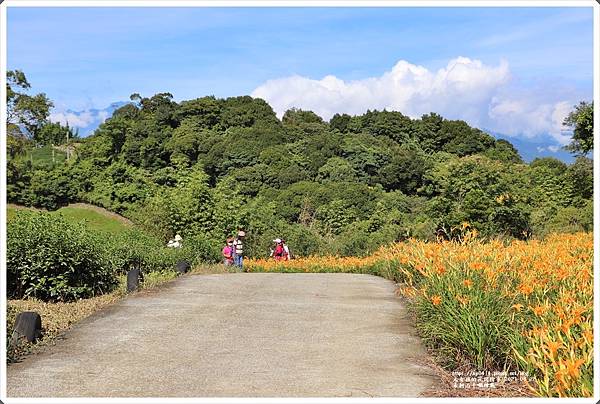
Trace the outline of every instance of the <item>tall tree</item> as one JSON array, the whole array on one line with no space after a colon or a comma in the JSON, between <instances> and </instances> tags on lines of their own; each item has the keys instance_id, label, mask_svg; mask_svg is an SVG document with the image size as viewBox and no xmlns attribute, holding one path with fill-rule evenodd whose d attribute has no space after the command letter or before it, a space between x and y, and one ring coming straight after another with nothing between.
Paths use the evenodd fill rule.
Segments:
<instances>
[{"instance_id":1,"label":"tall tree","mask_svg":"<svg viewBox=\"0 0 600 404\"><path fill-rule=\"evenodd\" d=\"M7 72L7 82L6 86L7 102L7 114L8 126L12 129L8 132L13 135L17 135L24 134L32 139L47 121L50 110L54 105L43 92L32 96L27 93L31 86L23 72L19 70L12 70ZM25 134L19 129L24 128Z\"/></svg>"},{"instance_id":2,"label":"tall tree","mask_svg":"<svg viewBox=\"0 0 600 404\"><path fill-rule=\"evenodd\" d=\"M577 155L582 156L588 154L593 148L593 102L590 103L583 101L574 107L575 108L565 119L563 124L573 130L573 135L571 143L565 147L565 149Z\"/></svg>"}]
</instances>

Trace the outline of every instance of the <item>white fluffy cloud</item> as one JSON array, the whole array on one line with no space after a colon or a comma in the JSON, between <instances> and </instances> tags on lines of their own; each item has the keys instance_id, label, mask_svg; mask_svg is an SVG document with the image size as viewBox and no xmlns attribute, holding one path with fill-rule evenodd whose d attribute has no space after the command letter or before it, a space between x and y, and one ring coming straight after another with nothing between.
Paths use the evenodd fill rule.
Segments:
<instances>
[{"instance_id":1,"label":"white fluffy cloud","mask_svg":"<svg viewBox=\"0 0 600 404\"><path fill-rule=\"evenodd\" d=\"M494 130L512 136L518 136L533 137L544 134L550 135L556 142L562 145L568 144L572 135L564 130L562 123L572 108L573 102L561 101L550 103L539 103L526 99L504 99L494 98L491 102L489 108L489 116L494 124Z\"/></svg>"},{"instance_id":2,"label":"white fluffy cloud","mask_svg":"<svg viewBox=\"0 0 600 404\"><path fill-rule=\"evenodd\" d=\"M426 113L435 112L451 119L464 119L472 125L508 135L532 137L549 134L560 144L566 144L570 137L561 132L562 122L572 106L572 101L558 100L554 102L537 103L535 97L511 95L507 89L512 77L507 61L502 61L496 66L485 65L481 61L459 57L448 62L447 66L436 71L401 60L390 70L380 76L353 81L345 81L331 75L318 80L296 75L267 81L253 91L251 96L266 99L280 117L291 107L311 110L328 120L336 113L361 114L368 109L380 109L396 110L412 117L418 117Z\"/></svg>"},{"instance_id":3,"label":"white fluffy cloud","mask_svg":"<svg viewBox=\"0 0 600 404\"><path fill-rule=\"evenodd\" d=\"M51 113L49 119L53 122L57 122L63 125L67 124L71 127L76 128L83 129L85 133L80 133L80 135L88 135L102 123L112 115L112 110L102 109L104 110L92 109L80 111L73 111L69 110L61 112L55 112Z\"/></svg>"},{"instance_id":4,"label":"white fluffy cloud","mask_svg":"<svg viewBox=\"0 0 600 404\"><path fill-rule=\"evenodd\" d=\"M67 124L72 127L86 127L98 120L98 116L90 111L86 111L76 112L66 111L68 112L62 112L52 113L50 116L50 120L53 122L57 122L63 125Z\"/></svg>"}]
</instances>

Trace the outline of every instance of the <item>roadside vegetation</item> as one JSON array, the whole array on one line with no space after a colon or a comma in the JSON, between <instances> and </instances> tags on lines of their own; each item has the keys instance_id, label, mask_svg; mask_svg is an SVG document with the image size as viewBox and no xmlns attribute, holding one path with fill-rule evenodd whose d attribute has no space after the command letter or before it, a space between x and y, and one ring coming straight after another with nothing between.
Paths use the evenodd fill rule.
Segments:
<instances>
[{"instance_id":1,"label":"roadside vegetation","mask_svg":"<svg viewBox=\"0 0 600 404\"><path fill-rule=\"evenodd\" d=\"M141 289L154 288L175 278L177 274L175 267L178 261L189 261L198 273L216 270L208 263L217 261L215 248L204 240L196 239L186 240L186 247L179 249L168 249L158 239L127 223L126 219L88 206L77 205L65 207L53 213L12 207L8 208L7 279L8 306L7 319L7 338L11 336L15 317L20 311L34 310L43 317L43 344L48 343L74 323L124 296L126 292L126 272L133 268L141 268L143 275ZM16 346L7 346L9 363L36 349L37 345L21 343Z\"/></svg>"},{"instance_id":2,"label":"roadside vegetation","mask_svg":"<svg viewBox=\"0 0 600 404\"><path fill-rule=\"evenodd\" d=\"M521 370L531 376L530 388L539 396L590 397L593 393L593 237L592 233L554 234L542 241L537 240L504 242L500 240L480 241L465 222L461 236L455 241L426 242L413 239L381 248L373 254L362 258L348 257L309 257L289 261L251 260L246 264L250 272L343 272L373 274L400 283L400 293L407 298L416 316L417 330L439 361L446 369L507 370Z\"/></svg>"}]
</instances>

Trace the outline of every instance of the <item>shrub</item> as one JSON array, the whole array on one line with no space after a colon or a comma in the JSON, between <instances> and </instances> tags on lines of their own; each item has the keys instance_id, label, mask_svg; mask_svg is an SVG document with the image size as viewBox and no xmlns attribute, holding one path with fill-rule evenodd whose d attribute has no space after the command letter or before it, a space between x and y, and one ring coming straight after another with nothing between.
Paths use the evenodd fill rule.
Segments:
<instances>
[{"instance_id":1,"label":"shrub","mask_svg":"<svg viewBox=\"0 0 600 404\"><path fill-rule=\"evenodd\" d=\"M217 262L220 258L219 244L203 235L190 236L183 239L183 248L167 248L160 238L150 235L138 229L129 229L114 236L106 236L104 253L107 260L113 268L115 272L123 274L135 267L139 267L144 273L173 271L178 261L185 260L195 265L201 262Z\"/></svg>"},{"instance_id":2,"label":"shrub","mask_svg":"<svg viewBox=\"0 0 600 404\"><path fill-rule=\"evenodd\" d=\"M185 238L183 241L183 248L180 250L175 248L178 258L188 260L193 266L202 262L214 263L219 262L221 258L220 248L221 244L218 241L214 240L203 234L197 234Z\"/></svg>"},{"instance_id":3,"label":"shrub","mask_svg":"<svg viewBox=\"0 0 600 404\"><path fill-rule=\"evenodd\" d=\"M10 298L34 297L48 301L61 300L65 301L88 297L110 291L118 283L113 268L106 259L105 252L101 239L81 225L67 222L62 216L33 212L17 212L7 227L7 293Z\"/></svg>"}]
</instances>

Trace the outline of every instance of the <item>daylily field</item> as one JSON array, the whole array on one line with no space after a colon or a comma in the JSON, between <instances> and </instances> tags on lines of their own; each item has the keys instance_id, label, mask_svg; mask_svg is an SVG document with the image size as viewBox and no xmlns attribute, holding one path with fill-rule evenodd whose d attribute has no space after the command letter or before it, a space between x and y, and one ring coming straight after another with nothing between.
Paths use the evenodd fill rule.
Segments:
<instances>
[{"instance_id":1,"label":"daylily field","mask_svg":"<svg viewBox=\"0 0 600 404\"><path fill-rule=\"evenodd\" d=\"M593 396L593 237L591 233L555 234L541 240L503 242L495 240L483 242L464 224L464 236L457 241L426 242L414 240L383 247L368 257L311 257L282 262L271 260L249 260L246 266L252 272L346 272L379 275L399 283L399 292L408 299L416 315L419 333L441 362L449 369L523 370L530 375L529 386L537 395L568 397Z\"/></svg>"}]
</instances>

